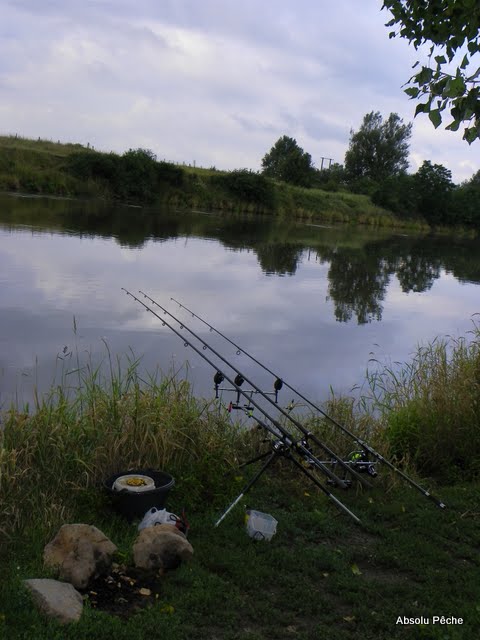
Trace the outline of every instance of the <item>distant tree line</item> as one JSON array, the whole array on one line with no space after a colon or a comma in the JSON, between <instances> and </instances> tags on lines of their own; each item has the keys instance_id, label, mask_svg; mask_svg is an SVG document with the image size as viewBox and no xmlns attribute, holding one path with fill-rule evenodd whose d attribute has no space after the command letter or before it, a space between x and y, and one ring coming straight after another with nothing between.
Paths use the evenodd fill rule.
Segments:
<instances>
[{"instance_id":1,"label":"distant tree line","mask_svg":"<svg viewBox=\"0 0 480 640\"><path fill-rule=\"evenodd\" d=\"M422 218L431 225L458 225L480 227L480 171L461 185L454 185L450 170L442 165L426 160L415 174L407 173L409 148L412 125L404 123L397 114L391 113L385 120L379 112L371 112L365 115L358 131L351 131L344 164L334 163L327 169L320 170L314 166L311 155L301 148L296 140L285 135L280 138L263 158L261 172L242 169L226 172L213 172L208 179L209 185L230 199L257 206L262 210L274 211L276 206L275 182L279 181L307 189L315 188L330 191L347 191L370 196L374 203L394 213L400 218ZM187 181L193 179L182 168L167 162L158 160L151 150L138 148L129 150L121 155L114 153L103 153L90 149L72 152L65 160L65 169L71 175L87 183L91 181L100 186L107 194L123 201L142 204L154 202L165 188L180 189L187 188Z\"/></svg>"},{"instance_id":2,"label":"distant tree line","mask_svg":"<svg viewBox=\"0 0 480 640\"><path fill-rule=\"evenodd\" d=\"M480 170L469 180L460 185L453 184L451 171L442 165L425 160L416 173L412 174L407 173L409 148L412 127L411 123L405 124L397 114L392 113L385 120L379 112L370 112L364 116L362 124L358 131L351 131L349 145L343 165L336 163L323 171L314 167L311 156L300 147L294 139L284 136L280 138L262 160L262 175L307 188L318 188L331 191L347 191L370 196L374 203L391 211L401 218L423 218L431 225L447 225L480 226Z\"/></svg>"}]
</instances>

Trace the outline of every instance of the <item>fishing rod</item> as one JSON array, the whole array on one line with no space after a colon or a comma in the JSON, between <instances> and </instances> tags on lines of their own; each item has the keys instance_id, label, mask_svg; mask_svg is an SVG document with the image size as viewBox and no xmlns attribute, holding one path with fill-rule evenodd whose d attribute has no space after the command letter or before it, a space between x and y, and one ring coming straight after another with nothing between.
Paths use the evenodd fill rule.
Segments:
<instances>
[{"instance_id":1,"label":"fishing rod","mask_svg":"<svg viewBox=\"0 0 480 640\"><path fill-rule=\"evenodd\" d=\"M355 471L353 467L345 462L338 456L314 434L308 430L286 410L281 407L256 385L244 374L228 361L205 341L187 326L166 309L148 295L142 291L138 291L148 300L177 322L180 326L188 331L197 340L203 344L203 348L208 349L234 371L242 380L242 384L245 380L260 395L271 404L295 426L307 439L312 441L330 456L348 473L352 476L360 483L366 487L371 488L371 484ZM234 382L236 390L240 387L240 384ZM346 486L339 485L343 488ZM344 481L341 482L345 485Z\"/></svg>"},{"instance_id":2,"label":"fishing rod","mask_svg":"<svg viewBox=\"0 0 480 640\"><path fill-rule=\"evenodd\" d=\"M331 479L334 483L345 489L348 485L329 470L321 461L316 458L308 448L304 445L302 441L295 441L290 434L279 422L274 419L255 401L251 398L230 378L225 374L219 370L215 363L211 360L197 347L178 331L174 327L136 296L126 289L122 287L123 291L156 317L176 335L182 340L185 346L189 346L230 383L235 386L239 392L272 423L277 431L259 419L255 418L260 425L275 438L281 437L282 445L291 451L293 449L296 453L302 457L302 460L307 459ZM336 505L353 518L356 522L360 523L360 519L354 514L320 482L315 479L315 483L329 499L333 501ZM298 467L297 463L303 466L292 458Z\"/></svg>"},{"instance_id":3,"label":"fishing rod","mask_svg":"<svg viewBox=\"0 0 480 640\"><path fill-rule=\"evenodd\" d=\"M375 458L397 474L404 480L427 498L434 502L438 507L444 509L446 505L417 483L411 478L370 446L367 442L353 433L343 425L342 425L309 399L249 353L201 317L174 298L172 296L170 299L205 325L212 331L216 333L236 348L238 356L242 353L252 360L256 364L275 377L276 381L280 380L284 386L288 388L305 402L322 415L345 434L352 438L359 445L370 455Z\"/></svg>"}]
</instances>

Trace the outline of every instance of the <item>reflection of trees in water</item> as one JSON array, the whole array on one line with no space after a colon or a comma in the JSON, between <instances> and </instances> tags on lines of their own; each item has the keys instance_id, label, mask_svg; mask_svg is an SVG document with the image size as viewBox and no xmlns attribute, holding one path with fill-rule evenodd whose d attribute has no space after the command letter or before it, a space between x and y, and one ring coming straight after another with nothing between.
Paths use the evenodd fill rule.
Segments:
<instances>
[{"instance_id":1,"label":"reflection of trees in water","mask_svg":"<svg viewBox=\"0 0 480 640\"><path fill-rule=\"evenodd\" d=\"M329 297L334 303L336 320L347 323L355 315L360 325L375 320L381 320L383 308L382 304L391 275L396 275L401 288L404 293L414 292L419 293L429 290L436 279L440 277L441 268L449 261L434 243L425 242L425 238L393 238L380 242L368 243L358 249L340 248L333 251L329 248L318 250L322 261L328 260L331 264L328 275L329 283ZM453 259L457 256L448 256Z\"/></svg>"},{"instance_id":2,"label":"reflection of trees in water","mask_svg":"<svg viewBox=\"0 0 480 640\"><path fill-rule=\"evenodd\" d=\"M329 284L329 297L334 303L334 311L337 321L346 322L355 314L360 325L374 320L381 320L382 312L381 302L384 298L390 275L388 264L378 255L368 254L360 250L338 250L332 255L328 274Z\"/></svg>"},{"instance_id":3,"label":"reflection of trees in water","mask_svg":"<svg viewBox=\"0 0 480 640\"><path fill-rule=\"evenodd\" d=\"M279 275L295 275L299 261L303 252L303 247L291 244L278 244L268 244L262 245L256 248L257 255L262 271L268 275L278 274Z\"/></svg>"},{"instance_id":4,"label":"reflection of trees in water","mask_svg":"<svg viewBox=\"0 0 480 640\"><path fill-rule=\"evenodd\" d=\"M270 218L245 218L230 216L188 214L162 210L130 208L109 203L43 199L2 198L0 208L2 225L30 225L37 229L93 237L112 237L123 246L142 247L147 240L159 241L182 237L215 239L224 246L235 251L255 251L262 270L269 275L294 275L304 251L314 252L321 264L328 263L329 297L334 303L336 319L344 323L355 317L360 324L382 319L383 302L391 275L396 275L403 292L421 293L431 288L443 269L464 282L480 283L480 244L478 240L452 237L416 236L404 236L396 235L370 240L369 231L346 229L326 229L319 234L299 225Z\"/></svg>"},{"instance_id":5,"label":"reflection of trees in water","mask_svg":"<svg viewBox=\"0 0 480 640\"><path fill-rule=\"evenodd\" d=\"M390 275L396 276L403 293L421 293L429 290L440 275L442 269L450 273L460 280L479 284L480 280L479 242L476 240L429 236L393 237L369 243L357 249L339 248L334 251L328 246L317 250L320 260L330 262L329 279L329 294L335 305L335 315L338 321L348 321L355 315L359 323L369 322L375 319L380 320L382 316L382 305Z\"/></svg>"},{"instance_id":6,"label":"reflection of trees in water","mask_svg":"<svg viewBox=\"0 0 480 640\"><path fill-rule=\"evenodd\" d=\"M413 292L423 292L429 290L435 281L440 275L441 263L440 259L433 260L425 255L407 255L402 257L397 260L398 263L395 271L400 285L404 293Z\"/></svg>"}]
</instances>

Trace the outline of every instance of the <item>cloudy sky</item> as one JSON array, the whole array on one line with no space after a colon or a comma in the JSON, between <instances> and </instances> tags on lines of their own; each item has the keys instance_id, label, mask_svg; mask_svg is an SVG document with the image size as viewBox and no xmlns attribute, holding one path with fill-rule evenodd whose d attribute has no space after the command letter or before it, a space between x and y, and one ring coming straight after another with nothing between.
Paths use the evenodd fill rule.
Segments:
<instances>
[{"instance_id":1,"label":"cloudy sky","mask_svg":"<svg viewBox=\"0 0 480 640\"><path fill-rule=\"evenodd\" d=\"M380 10L381 0L53 0L0 0L0 133L85 143L107 152L140 147L152 149L160 159L228 169L245 167L258 170L263 156L281 135L293 136L320 167L322 155L342 164L352 128L357 130L365 113L376 109L386 116L394 110L406 121L412 121L415 105L400 88L408 79L418 54L405 41L389 40L385 23L390 15ZM435 130L423 114L415 120L411 145L410 170L414 172L425 159L448 166L456 183L468 178L480 168L479 142L469 147L458 133Z\"/></svg>"}]
</instances>

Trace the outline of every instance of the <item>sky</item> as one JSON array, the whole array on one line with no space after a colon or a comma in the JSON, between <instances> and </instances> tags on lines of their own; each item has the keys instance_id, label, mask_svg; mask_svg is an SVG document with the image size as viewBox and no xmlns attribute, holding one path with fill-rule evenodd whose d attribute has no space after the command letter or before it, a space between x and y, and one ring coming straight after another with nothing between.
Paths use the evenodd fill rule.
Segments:
<instances>
[{"instance_id":1,"label":"sky","mask_svg":"<svg viewBox=\"0 0 480 640\"><path fill-rule=\"evenodd\" d=\"M413 118L416 103L405 95L401 86L408 80L419 54L406 41L388 38L388 13L381 10L381 0L173 0L0 0L0 134L12 134L93 145L97 150L121 152L139 147L152 150L160 160L224 169L247 168L260 171L262 158L281 135L292 136L320 168L323 157L343 164L351 130L359 130L364 114L377 110L385 117L395 111L407 122L414 121L410 149L410 172L415 172L425 159L450 169L456 184L470 178L480 167L480 142L469 147L462 139L462 129L455 133L433 128L426 114Z\"/></svg>"}]
</instances>

